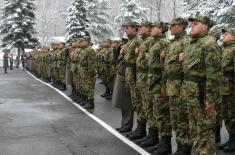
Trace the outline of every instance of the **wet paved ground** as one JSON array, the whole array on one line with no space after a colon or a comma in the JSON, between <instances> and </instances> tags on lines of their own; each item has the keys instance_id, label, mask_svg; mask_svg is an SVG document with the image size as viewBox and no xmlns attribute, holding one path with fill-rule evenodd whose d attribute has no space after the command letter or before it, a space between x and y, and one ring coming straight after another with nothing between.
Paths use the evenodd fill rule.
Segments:
<instances>
[{"instance_id":1,"label":"wet paved ground","mask_svg":"<svg viewBox=\"0 0 235 155\"><path fill-rule=\"evenodd\" d=\"M1 93L0 102L0 155L72 155L134 155L138 154L135 150L130 147L117 138L88 116L55 91L47 86L37 81L26 73L20 70L9 71L9 74L4 75L2 69L0 72L0 95ZM120 126L121 115L119 109L113 109L110 101L108 101L100 97L100 95L104 90L104 86L97 84L95 100L96 108L92 113L112 127L115 128ZM224 142L227 137L226 129L223 129L221 134ZM174 150L176 147L174 137L172 143ZM224 155L221 151L218 155ZM64 93L69 93L69 91Z\"/></svg>"}]
</instances>

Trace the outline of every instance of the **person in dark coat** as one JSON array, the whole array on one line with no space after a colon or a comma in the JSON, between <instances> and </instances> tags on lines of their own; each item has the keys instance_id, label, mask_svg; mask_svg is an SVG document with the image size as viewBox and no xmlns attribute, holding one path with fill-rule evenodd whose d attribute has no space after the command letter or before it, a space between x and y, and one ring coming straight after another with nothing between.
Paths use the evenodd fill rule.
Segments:
<instances>
[{"instance_id":1,"label":"person in dark coat","mask_svg":"<svg viewBox=\"0 0 235 155\"><path fill-rule=\"evenodd\" d=\"M3 61L3 63L4 73L7 74L7 70L9 66L8 57L9 59L8 55L9 51L8 50L4 50Z\"/></svg>"},{"instance_id":2,"label":"person in dark coat","mask_svg":"<svg viewBox=\"0 0 235 155\"><path fill-rule=\"evenodd\" d=\"M112 103L115 108L117 108L121 109L122 117L121 127L116 129L118 131L121 133L128 132L132 131L133 123L133 113L134 113L131 106L131 102L130 91L129 93L127 88L126 90L125 75L125 67L126 69L125 63L123 58L123 54L124 50L121 48L126 45L124 43L125 40L123 38L122 43L119 48L120 54L117 61L118 65L118 74L117 74L114 86L113 97Z\"/></svg>"},{"instance_id":3,"label":"person in dark coat","mask_svg":"<svg viewBox=\"0 0 235 155\"><path fill-rule=\"evenodd\" d=\"M11 53L10 60L10 70L13 70L13 55Z\"/></svg>"}]
</instances>

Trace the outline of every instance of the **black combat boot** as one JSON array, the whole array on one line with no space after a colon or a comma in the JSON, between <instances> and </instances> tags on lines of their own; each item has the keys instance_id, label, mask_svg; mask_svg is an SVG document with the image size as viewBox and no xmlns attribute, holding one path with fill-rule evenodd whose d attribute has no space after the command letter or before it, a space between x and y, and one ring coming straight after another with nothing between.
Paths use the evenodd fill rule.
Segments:
<instances>
[{"instance_id":1,"label":"black combat boot","mask_svg":"<svg viewBox=\"0 0 235 155\"><path fill-rule=\"evenodd\" d=\"M84 95L81 97L81 98L79 103L77 103L81 106L85 106L83 105L87 104L88 100L88 97Z\"/></svg>"},{"instance_id":2,"label":"black combat boot","mask_svg":"<svg viewBox=\"0 0 235 155\"><path fill-rule=\"evenodd\" d=\"M149 133L147 137L149 137L145 139L147 140L142 141L139 146L142 147L150 147L156 145L158 142L159 144L159 139L158 130L150 128L149 129Z\"/></svg>"},{"instance_id":3,"label":"black combat boot","mask_svg":"<svg viewBox=\"0 0 235 155\"><path fill-rule=\"evenodd\" d=\"M60 89L60 90L65 91L67 90L67 87L65 83L62 83Z\"/></svg>"},{"instance_id":4,"label":"black combat boot","mask_svg":"<svg viewBox=\"0 0 235 155\"><path fill-rule=\"evenodd\" d=\"M161 147L155 151L154 152L152 155L170 155L172 153L171 142L171 136L162 136L159 144L160 144Z\"/></svg>"},{"instance_id":5,"label":"black combat boot","mask_svg":"<svg viewBox=\"0 0 235 155\"><path fill-rule=\"evenodd\" d=\"M108 96L109 96L110 92L109 88L106 87L106 91L101 95L101 97L105 97L104 98Z\"/></svg>"},{"instance_id":6,"label":"black combat boot","mask_svg":"<svg viewBox=\"0 0 235 155\"><path fill-rule=\"evenodd\" d=\"M110 91L109 95L105 97L105 99L110 100L112 100L112 91Z\"/></svg>"},{"instance_id":7,"label":"black combat boot","mask_svg":"<svg viewBox=\"0 0 235 155\"><path fill-rule=\"evenodd\" d=\"M182 149L182 143L178 141L177 142L177 149L175 153L172 154L174 155L181 155Z\"/></svg>"},{"instance_id":8,"label":"black combat boot","mask_svg":"<svg viewBox=\"0 0 235 155\"><path fill-rule=\"evenodd\" d=\"M135 131L130 135L127 137L131 140L133 140L140 139L146 136L146 122L142 121L137 121L137 127Z\"/></svg>"},{"instance_id":9,"label":"black combat boot","mask_svg":"<svg viewBox=\"0 0 235 155\"><path fill-rule=\"evenodd\" d=\"M182 144L181 153L180 155L191 155L192 146L190 145Z\"/></svg>"},{"instance_id":10,"label":"black combat boot","mask_svg":"<svg viewBox=\"0 0 235 155\"><path fill-rule=\"evenodd\" d=\"M231 152L235 152L235 134L230 134L230 136L229 145L225 146L223 150L225 150L223 151L228 153Z\"/></svg>"},{"instance_id":11,"label":"black combat boot","mask_svg":"<svg viewBox=\"0 0 235 155\"><path fill-rule=\"evenodd\" d=\"M85 109L94 109L95 108L94 103L94 99L88 99L88 101L86 103L83 107Z\"/></svg>"}]
</instances>

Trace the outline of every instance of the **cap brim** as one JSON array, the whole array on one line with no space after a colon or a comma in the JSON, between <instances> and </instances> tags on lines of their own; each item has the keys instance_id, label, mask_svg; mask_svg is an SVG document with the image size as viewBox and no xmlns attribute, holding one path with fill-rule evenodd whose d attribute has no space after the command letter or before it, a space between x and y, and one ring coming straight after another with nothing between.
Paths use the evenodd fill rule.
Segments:
<instances>
[{"instance_id":1,"label":"cap brim","mask_svg":"<svg viewBox=\"0 0 235 155\"><path fill-rule=\"evenodd\" d=\"M188 21L192 22L196 20L195 18L188 18Z\"/></svg>"},{"instance_id":2,"label":"cap brim","mask_svg":"<svg viewBox=\"0 0 235 155\"><path fill-rule=\"evenodd\" d=\"M227 32L227 30L225 29L221 29L222 34L223 33Z\"/></svg>"}]
</instances>

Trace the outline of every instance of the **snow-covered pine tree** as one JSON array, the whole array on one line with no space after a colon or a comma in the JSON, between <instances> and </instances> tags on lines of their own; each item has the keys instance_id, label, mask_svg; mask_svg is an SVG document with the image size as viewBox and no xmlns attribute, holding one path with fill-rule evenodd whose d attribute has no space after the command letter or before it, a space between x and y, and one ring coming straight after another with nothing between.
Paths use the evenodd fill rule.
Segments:
<instances>
[{"instance_id":1,"label":"snow-covered pine tree","mask_svg":"<svg viewBox=\"0 0 235 155\"><path fill-rule=\"evenodd\" d=\"M19 55L21 51L22 52L24 53L24 49L27 48L33 48L38 45L38 39L33 36L36 32L34 28L35 22L35 17L34 10L36 9L34 0L5 0L2 9L2 14L0 24L0 33L2 36L2 42L1 47L4 48L11 48L13 47L18 48L18 53Z\"/></svg>"},{"instance_id":2,"label":"snow-covered pine tree","mask_svg":"<svg viewBox=\"0 0 235 155\"><path fill-rule=\"evenodd\" d=\"M87 6L88 14L88 26L89 32L93 41L96 43L97 43L103 39L111 37L113 34L112 25L109 23L110 19L109 15L107 13L110 8L109 9L109 4L107 0L88 0Z\"/></svg>"},{"instance_id":3,"label":"snow-covered pine tree","mask_svg":"<svg viewBox=\"0 0 235 155\"><path fill-rule=\"evenodd\" d=\"M181 13L179 14L185 17L200 15L206 15L213 19L216 23L215 27L213 28L218 29L224 27L234 27L235 25L234 20L235 22L235 1L233 0L196 0L198 1L190 0L183 0L183 9Z\"/></svg>"},{"instance_id":4,"label":"snow-covered pine tree","mask_svg":"<svg viewBox=\"0 0 235 155\"><path fill-rule=\"evenodd\" d=\"M122 25L127 22L130 21L135 21L139 22L143 20L147 20L149 16L149 9L141 7L137 0L122 0L121 9L121 11L119 15L115 18L116 25L118 32L117 30L117 35L122 36L123 34Z\"/></svg>"},{"instance_id":5,"label":"snow-covered pine tree","mask_svg":"<svg viewBox=\"0 0 235 155\"><path fill-rule=\"evenodd\" d=\"M66 27L67 33L66 38L66 42L69 42L71 39L76 38L82 37L85 36L89 36L89 34L87 28L87 21L88 23L87 16L87 8L86 10L87 1L85 0L72 0L71 5L68 9L68 14L66 20Z\"/></svg>"}]
</instances>

